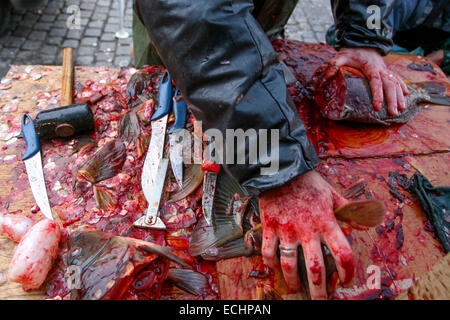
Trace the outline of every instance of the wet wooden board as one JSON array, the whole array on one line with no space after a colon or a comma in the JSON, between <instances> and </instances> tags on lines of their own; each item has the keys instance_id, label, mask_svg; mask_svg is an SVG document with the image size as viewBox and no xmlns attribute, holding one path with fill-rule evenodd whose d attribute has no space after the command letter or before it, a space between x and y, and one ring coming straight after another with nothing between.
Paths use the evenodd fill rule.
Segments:
<instances>
[{"instance_id":1,"label":"wet wooden board","mask_svg":"<svg viewBox=\"0 0 450 320\"><path fill-rule=\"evenodd\" d=\"M405 125L386 127L368 125L340 123L324 119L313 106L304 103L299 113L304 121L309 138L313 141L322 161L319 171L340 192L359 179L367 179L369 187L375 198L383 200L389 210L385 222L394 217L395 213L400 211L403 216L401 223L398 217L394 219L394 229L381 236L373 229L366 231L353 230L352 235L353 239L352 246L357 262L356 275L347 288L338 288L334 298L361 298L357 294L368 290L365 286L368 276L366 268L370 265L378 266L382 270L391 270L386 275L395 279L393 285L398 292L407 289L418 278L429 271L444 255L440 243L428 232L424 230L425 216L416 197L402 191L407 198L402 204L390 194L387 180L390 172L400 172L410 177L416 172L422 173L435 185L450 185L450 142L448 138L448 125L450 121L450 108L442 106L426 106L418 116ZM246 258L242 257L217 262L217 268L223 299L248 299L261 298L263 289L273 286L277 295L284 299L303 299L305 294L290 292L285 285L282 275L278 270L272 279L263 281L249 276L255 265L261 264L261 257ZM392 69L411 82L436 81L442 82L450 93L450 84L446 76L435 64L419 56L390 54L384 59ZM433 74L429 72L415 71L406 67L412 62L420 64L431 63L437 72ZM396 228L400 223L402 227L404 239L401 249L396 249ZM305 77L309 78L314 70L307 70Z\"/></svg>"},{"instance_id":2,"label":"wet wooden board","mask_svg":"<svg viewBox=\"0 0 450 320\"><path fill-rule=\"evenodd\" d=\"M17 100L17 110L12 112L0 112L0 124L7 124L20 129L20 118L23 113L29 113L33 118L42 109L38 96L47 93L55 97L52 102L53 105L44 107L58 107L61 88L61 67L55 66L12 66L5 78L11 79L21 76L20 78L12 81L12 87L7 90L0 90L0 110ZM27 184L25 169L24 165L17 165L21 158L25 146L25 142L21 139L8 145L6 141L0 141L0 200L15 194L15 190L22 189L26 192L20 192L21 197L7 204L1 201L0 208L8 207L8 211L22 210L22 214L28 215L37 221L42 218L40 212L32 215L31 210L35 204L33 196ZM20 285L8 281L4 281L16 244L12 241L0 236L0 299L44 299L43 291L24 292ZM75 87L81 86L88 80L108 80L116 77L119 72L119 68L91 67L75 67ZM10 160L4 161L7 156L12 157ZM34 76L42 78L33 81ZM20 180L20 183L13 183Z\"/></svg>"},{"instance_id":3,"label":"wet wooden board","mask_svg":"<svg viewBox=\"0 0 450 320\"><path fill-rule=\"evenodd\" d=\"M357 276L351 284L357 286L364 282L366 266L373 263L382 265L386 263L398 270L398 279L410 279L413 273L417 277L428 271L443 255L436 240L423 230L424 214L415 200L403 209L404 214L405 244L401 251L408 266L380 261L370 255L374 245L366 232L354 231L354 250L359 259ZM287 289L280 272L276 272L274 279L264 280L247 277L251 270L261 265L261 257L239 258L220 261L217 265L221 295L222 299L248 299L261 298L265 288L275 286L275 294L286 299L305 299L305 294L291 292ZM34 66L32 73L42 74L42 78L38 80L29 79L14 80L12 88L6 91L0 91L0 109L15 99L20 99L18 110L7 114L13 118L0 118L1 122L8 121L17 126L20 115L26 111L34 117L39 110L37 101L34 97L43 92L50 92L57 97L60 89L60 67L50 67ZM385 183L375 178L377 173L386 177L389 170L399 169L404 163L394 159L385 153L381 159L355 159L355 161L340 159L341 163L333 163L333 158L323 160L323 164L342 172L342 175L329 175L328 179L341 191L349 181L342 180L344 176L365 177L374 193L380 198L386 200L391 213L395 204L389 204L391 197ZM423 172L435 185L449 185L448 171L449 165L448 146L440 144L438 152L431 150L424 155L418 156L400 157L410 164L405 171L409 176L416 171ZM15 189L21 187L14 184L15 179L22 181L26 174L24 167L13 169L19 160L24 149L24 141L18 141L19 149L13 144L4 149L6 141L0 141L0 156L2 163L0 167L0 197L13 194ZM39 291L24 293L19 285L8 282L2 284L0 276L0 299L43 299L43 294ZM118 69L77 68L75 74L75 85L79 85L90 79L103 79L109 74L116 74ZM16 243L0 237L0 273L5 275ZM31 209L35 203L30 190L23 198L9 203L8 211L22 210L24 214L40 219L40 212L36 215L31 214ZM449 122L448 109L433 106L425 111L443 123ZM11 77L26 73L26 66L13 66ZM393 242L394 233L390 233L384 241L387 247ZM6 156L16 156L11 160L3 161ZM375 232L370 230L371 237L376 237ZM55 107L59 105L57 98L54 102ZM439 139L443 136L438 134Z\"/></svg>"},{"instance_id":4,"label":"wet wooden board","mask_svg":"<svg viewBox=\"0 0 450 320\"><path fill-rule=\"evenodd\" d=\"M396 210L400 209L404 217L400 224L399 218L394 219L396 225L402 224L404 239L403 244L400 250L396 250L396 233L395 228L383 236L379 236L373 227L368 231L353 230L352 235L353 239L352 246L357 262L356 276L349 285L349 289L340 289L338 297L351 298L355 292L363 291L368 277L367 270L368 265L374 265L385 271L387 267L397 273L394 282L400 290L405 288L412 283L412 278L418 278L430 270L444 255L439 242L433 238L432 234L424 230L425 217L417 198L402 190L401 191L408 199L402 204L395 200L389 190L387 183L389 172L402 172L409 177L419 170L435 185L450 185L450 153L421 156L412 156L396 158L366 159L362 160L328 159L323 161L319 169L329 182L340 192L350 185L351 181L363 178L368 181L368 186L375 198L384 200L388 210L385 221L394 217ZM246 258L245 257L219 261L216 265L224 299L252 299L256 297L259 291L270 286L272 281L274 285L276 293L285 299L304 298L303 293L295 294L287 289L281 273L277 272L273 280L268 281L262 281L248 276L255 266L261 263L261 257Z\"/></svg>"},{"instance_id":5,"label":"wet wooden board","mask_svg":"<svg viewBox=\"0 0 450 320\"><path fill-rule=\"evenodd\" d=\"M318 154L321 158L339 156L349 158L374 157L381 156L394 156L410 154L429 154L449 151L448 139L446 135L441 133L448 130L448 122L449 106L425 106L416 117L406 124L387 127L359 124L350 125L320 118L320 122L311 119L312 115L302 116L306 123L313 122L320 126L321 135L319 139L313 136L309 136L315 145L316 149L323 151ZM321 117L318 113L314 115ZM326 145L323 149L319 147Z\"/></svg>"},{"instance_id":6,"label":"wet wooden board","mask_svg":"<svg viewBox=\"0 0 450 320\"><path fill-rule=\"evenodd\" d=\"M444 259L441 259L432 269L432 270L425 275L407 291L400 294L395 300L421 300L419 299L428 300L450 300L450 254L447 254Z\"/></svg>"}]
</instances>

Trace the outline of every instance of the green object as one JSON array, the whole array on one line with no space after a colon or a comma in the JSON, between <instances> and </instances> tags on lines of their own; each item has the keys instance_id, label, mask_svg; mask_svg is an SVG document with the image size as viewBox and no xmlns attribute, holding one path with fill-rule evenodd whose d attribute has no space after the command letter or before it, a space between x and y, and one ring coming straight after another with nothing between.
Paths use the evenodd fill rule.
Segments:
<instances>
[{"instance_id":1,"label":"green object","mask_svg":"<svg viewBox=\"0 0 450 320\"><path fill-rule=\"evenodd\" d=\"M335 47L337 42L336 34L336 28L334 24L333 23L328 29L325 36L326 43L331 46Z\"/></svg>"},{"instance_id":2,"label":"green object","mask_svg":"<svg viewBox=\"0 0 450 320\"><path fill-rule=\"evenodd\" d=\"M391 52L396 53L412 54L417 55L424 56L424 49L421 47L420 46L411 51L408 51L407 49L395 44L394 44L392 48Z\"/></svg>"},{"instance_id":3,"label":"green object","mask_svg":"<svg viewBox=\"0 0 450 320\"><path fill-rule=\"evenodd\" d=\"M408 191L417 195L429 221L434 225L437 235L443 246L446 253L450 251L450 186L434 187L423 174L415 173L413 177L410 178Z\"/></svg>"},{"instance_id":4,"label":"green object","mask_svg":"<svg viewBox=\"0 0 450 320\"><path fill-rule=\"evenodd\" d=\"M164 65L151 42L150 38L145 27L137 15L135 11L133 11L133 26L132 24L133 35L134 64L136 68L141 68L146 65Z\"/></svg>"}]
</instances>

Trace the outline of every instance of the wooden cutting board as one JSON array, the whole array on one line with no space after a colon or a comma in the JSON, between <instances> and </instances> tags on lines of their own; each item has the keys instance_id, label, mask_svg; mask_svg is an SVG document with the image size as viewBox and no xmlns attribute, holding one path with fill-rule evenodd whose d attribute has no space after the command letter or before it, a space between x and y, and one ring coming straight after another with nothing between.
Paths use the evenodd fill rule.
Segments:
<instances>
[{"instance_id":1,"label":"wooden cutting board","mask_svg":"<svg viewBox=\"0 0 450 320\"><path fill-rule=\"evenodd\" d=\"M12 105L17 105L17 110L10 112L0 112L0 126L7 123L15 128L20 122L21 115L26 112L34 118L41 108L40 95L47 94L54 106L58 108L61 89L61 75L62 67L56 66L22 66L13 65L4 78L13 79L11 88L7 90L0 90L0 109L8 108ZM8 203L8 211L22 210L22 213L38 220L42 218L40 212L36 214L31 213L32 208L35 204L33 196L29 187L20 185L14 184L15 178L26 175L24 165L17 167L17 163L21 159L25 144L21 139L9 144L5 140L0 140L0 156L1 160L0 171L0 205L4 207L3 199L8 198L18 189L24 189L23 198ZM19 285L5 280L16 243L0 235L0 299L42 299L44 296L42 291L34 291L25 293ZM120 68L92 67L75 67L75 74L74 87L81 86L88 80L105 81L109 78L116 78ZM4 161L5 157L12 159Z\"/></svg>"},{"instance_id":2,"label":"wooden cutting board","mask_svg":"<svg viewBox=\"0 0 450 320\"><path fill-rule=\"evenodd\" d=\"M402 190L406 200L401 204L391 193L387 183L390 172L402 173L410 177L416 172L422 173L436 186L450 185L450 143L449 137L450 107L433 105L427 106L412 120L401 126L383 127L340 123L322 119L317 110L300 109L301 116L306 125L308 135L315 145L322 160L319 170L322 174L339 192L361 178L367 180L369 189L376 199L384 200L388 210L385 222L394 222L394 230L379 235L373 227L368 232L352 230L352 246L357 262L355 277L347 288L338 288L335 298L363 298L358 293L369 292L366 286L368 277L367 268L371 265L377 266L382 270L389 270L387 276L394 279L392 286L395 293L407 289L412 283L430 270L444 255L440 244L431 233L424 230L426 219L417 198ZM274 287L276 295L285 299L304 299L304 292L296 293L290 292L285 285L281 272L277 271L273 279L265 280L249 277L250 272L261 262L261 257L241 258L218 261L217 269L223 299L250 299L261 298L265 288ZM433 63L425 58L412 55L390 54L384 58L389 67L405 79L413 82L438 81L447 87L447 94L450 94L450 83L444 73ZM430 63L437 72L415 71L407 66L412 63L423 64ZM404 241L400 248L396 250L397 236L402 229ZM319 123L314 122L317 117L321 118ZM311 105L305 108L315 108Z\"/></svg>"},{"instance_id":3,"label":"wooden cutting board","mask_svg":"<svg viewBox=\"0 0 450 320\"><path fill-rule=\"evenodd\" d=\"M350 285L359 288L367 278L366 269L368 265L373 264L394 269L397 273L396 278L397 285L407 287L413 277L420 277L432 268L443 256L440 244L427 232L422 229L425 217L416 199L407 194L412 200L402 207L403 217L404 243L402 249L392 252L388 249L395 245L395 233L389 233L380 240L374 229L367 232L353 231L353 241L352 246L358 261L356 277ZM391 201L392 197L386 183L380 177L386 178L392 170L402 171L410 176L415 172L422 172L434 185L450 185L449 173L450 169L450 143L447 138L444 146L439 138L440 148L437 152L431 151L426 154L391 155L384 153L382 157L356 158L351 160L341 156L323 158L320 170L338 190L343 190L348 180L363 178L368 180L370 189L376 198L385 200L389 212L388 217L392 217L394 211L399 209L399 204ZM15 126L24 112L29 112L34 117L39 110L39 94L47 93L54 97L54 106L59 106L61 67L53 66L12 66L6 78L19 78L12 81L12 87L8 90L0 90L0 109L16 101L17 110L10 112L0 112L0 124L9 123ZM276 295L285 299L305 299L304 293L289 292L278 270L272 280L265 280L249 277L251 271L262 266L261 257L243 257L217 262L221 299L254 299L263 297L265 289L274 286ZM5 141L0 141L0 199L8 197L18 188L28 187L14 185L15 178L25 174L24 166L21 171L14 168L20 160L24 142L20 140L9 144ZM4 280L16 244L8 239L0 237L0 299L41 299L45 296L41 291L23 292L21 286ZM82 85L87 79L99 80L118 75L118 68L77 67L75 73L75 86ZM8 211L22 210L22 214L29 215L37 220L41 218L39 212L35 215L31 213L34 202L30 189L24 197L8 204ZM450 123L449 107L433 106L425 111L439 119L439 123ZM388 257L393 255L393 262L373 254L376 244L374 240L380 242L380 248ZM388 146L387 139L380 141ZM448 132L442 132L442 136L448 136ZM17 144L22 144L22 148L16 148ZM376 147L382 149L383 144ZM3 208L6 203L0 203Z\"/></svg>"},{"instance_id":4,"label":"wooden cutting board","mask_svg":"<svg viewBox=\"0 0 450 320\"><path fill-rule=\"evenodd\" d=\"M438 262L433 268L408 290L400 294L395 300L450 300L450 254L448 254Z\"/></svg>"}]
</instances>

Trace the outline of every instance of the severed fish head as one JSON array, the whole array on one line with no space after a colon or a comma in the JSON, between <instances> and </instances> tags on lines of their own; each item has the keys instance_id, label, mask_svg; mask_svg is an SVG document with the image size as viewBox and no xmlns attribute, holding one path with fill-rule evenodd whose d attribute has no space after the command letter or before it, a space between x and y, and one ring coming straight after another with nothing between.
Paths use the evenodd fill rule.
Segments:
<instances>
[{"instance_id":1,"label":"severed fish head","mask_svg":"<svg viewBox=\"0 0 450 320\"><path fill-rule=\"evenodd\" d=\"M77 232L70 236L68 243L68 267L77 272L79 276L78 282L72 289L71 299L92 300L113 300L127 298L132 299L144 291L147 298L159 298L161 287L167 276L169 259L181 264L186 265L181 259L169 252L168 248L151 243L131 238L116 236L110 234L94 231L86 232Z\"/></svg>"},{"instance_id":2,"label":"severed fish head","mask_svg":"<svg viewBox=\"0 0 450 320\"><path fill-rule=\"evenodd\" d=\"M248 237L246 242L246 233L253 228L250 219L258 214L251 204L251 199L243 188L229 175L222 169L217 178L212 211L212 224L208 225L205 219L200 219L194 229L190 239L189 253L193 256L201 256L206 260L218 260L241 256L247 256L253 253L253 243L250 243L252 237Z\"/></svg>"},{"instance_id":3,"label":"severed fish head","mask_svg":"<svg viewBox=\"0 0 450 320\"><path fill-rule=\"evenodd\" d=\"M385 125L386 126L394 124L405 123L411 120L419 113L424 102L442 104L447 106L450 102L450 98L443 93L431 92L432 85L428 84L414 83L407 83L409 94L405 96L406 110L399 110L399 116L393 116L389 114L386 101L384 101L381 111L376 111L373 107L373 103L370 85L364 74L359 70L346 66L342 67L330 66L326 64L317 68L312 79L314 87L314 99L322 115L326 118L337 121L347 121Z\"/></svg>"}]
</instances>

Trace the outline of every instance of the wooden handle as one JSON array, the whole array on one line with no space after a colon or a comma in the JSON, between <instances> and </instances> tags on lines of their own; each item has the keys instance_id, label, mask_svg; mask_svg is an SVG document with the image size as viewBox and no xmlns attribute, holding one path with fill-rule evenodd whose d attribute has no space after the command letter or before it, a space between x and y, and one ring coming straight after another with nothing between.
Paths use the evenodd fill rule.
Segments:
<instances>
[{"instance_id":1,"label":"wooden handle","mask_svg":"<svg viewBox=\"0 0 450 320\"><path fill-rule=\"evenodd\" d=\"M73 48L63 48L63 55L62 78L62 88L60 106L67 106L72 104L73 80L74 69L73 58Z\"/></svg>"}]
</instances>

